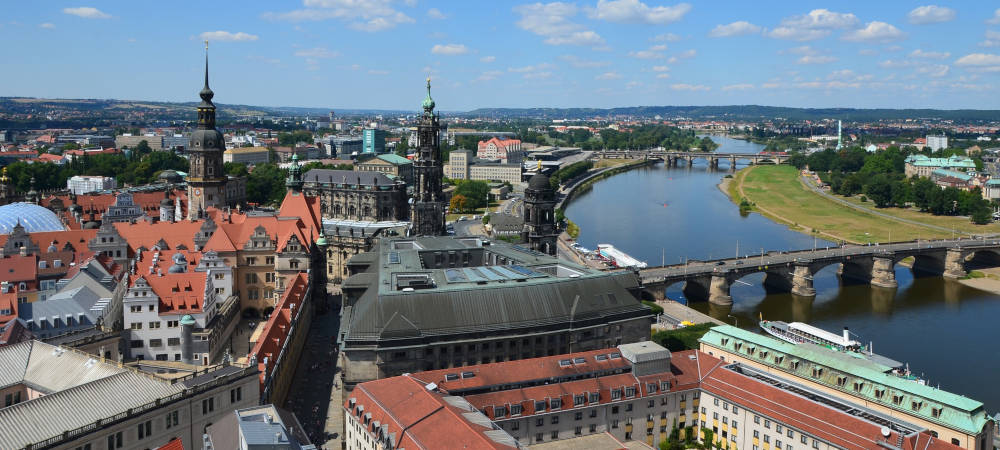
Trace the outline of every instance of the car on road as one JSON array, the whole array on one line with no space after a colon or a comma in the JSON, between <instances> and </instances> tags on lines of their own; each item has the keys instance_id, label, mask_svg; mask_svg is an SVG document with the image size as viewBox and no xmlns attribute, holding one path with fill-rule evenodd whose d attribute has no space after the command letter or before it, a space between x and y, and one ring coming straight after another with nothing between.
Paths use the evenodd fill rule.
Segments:
<instances>
[{"instance_id":1,"label":"car on road","mask_svg":"<svg viewBox=\"0 0 1000 450\"><path fill-rule=\"evenodd\" d=\"M457 220L460 221L466 221L467 219L467 217L466 216L462 216Z\"/></svg>"},{"instance_id":2,"label":"car on road","mask_svg":"<svg viewBox=\"0 0 1000 450\"><path fill-rule=\"evenodd\" d=\"M716 265L721 266L726 264L725 261L718 261L716 264Z\"/></svg>"},{"instance_id":3,"label":"car on road","mask_svg":"<svg viewBox=\"0 0 1000 450\"><path fill-rule=\"evenodd\" d=\"M743 265L744 262L742 261L739 261L735 262L735 265Z\"/></svg>"}]
</instances>

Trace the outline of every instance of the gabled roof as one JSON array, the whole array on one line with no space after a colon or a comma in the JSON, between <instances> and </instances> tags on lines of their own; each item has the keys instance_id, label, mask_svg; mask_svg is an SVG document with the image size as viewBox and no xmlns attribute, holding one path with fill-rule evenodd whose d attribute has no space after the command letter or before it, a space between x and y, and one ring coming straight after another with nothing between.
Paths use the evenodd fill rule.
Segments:
<instances>
[{"instance_id":1,"label":"gabled roof","mask_svg":"<svg viewBox=\"0 0 1000 450\"><path fill-rule=\"evenodd\" d=\"M308 278L306 273L300 272L289 280L285 291L265 325L256 344L249 354L256 356L260 374L261 388L277 361L280 351L288 337L292 320L298 314L308 286ZM263 362L266 356L268 363Z\"/></svg>"},{"instance_id":2,"label":"gabled roof","mask_svg":"<svg viewBox=\"0 0 1000 450\"><path fill-rule=\"evenodd\" d=\"M121 236L127 241L130 250L133 254L141 247L152 249L162 239L172 250L182 245L191 250L195 248L194 239L205 221L197 221L159 222L154 223L138 222L134 224L128 223L117 223L113 224Z\"/></svg>"},{"instance_id":3,"label":"gabled roof","mask_svg":"<svg viewBox=\"0 0 1000 450\"><path fill-rule=\"evenodd\" d=\"M25 256L15 255L0 258L0 280L15 283L25 281L35 281L37 278L37 272L36 257L32 255Z\"/></svg>"},{"instance_id":4,"label":"gabled roof","mask_svg":"<svg viewBox=\"0 0 1000 450\"><path fill-rule=\"evenodd\" d=\"M30 232L30 240L37 245L39 249L44 250L54 242L61 251L68 242L77 251L89 249L89 242L96 236L97 230L95 229L81 230L78 229L74 230L38 232ZM4 233L0 233L0 247L7 242L9 235Z\"/></svg>"},{"instance_id":5,"label":"gabled roof","mask_svg":"<svg viewBox=\"0 0 1000 450\"><path fill-rule=\"evenodd\" d=\"M140 278L144 278L159 298L159 314L184 314L201 312L204 306L207 272L187 272L185 273L165 273L161 276L157 275L133 275L130 285Z\"/></svg>"}]
</instances>

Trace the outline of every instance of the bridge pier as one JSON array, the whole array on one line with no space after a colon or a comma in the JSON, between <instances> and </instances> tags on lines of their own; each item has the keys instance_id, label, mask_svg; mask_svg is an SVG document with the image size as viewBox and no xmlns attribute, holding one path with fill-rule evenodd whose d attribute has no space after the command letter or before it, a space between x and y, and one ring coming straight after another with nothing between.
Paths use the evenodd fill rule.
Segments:
<instances>
[{"instance_id":1,"label":"bridge pier","mask_svg":"<svg viewBox=\"0 0 1000 450\"><path fill-rule=\"evenodd\" d=\"M654 285L643 286L643 300L650 299L655 302L664 301L666 298L665 292L666 286L659 284L652 284Z\"/></svg>"},{"instance_id":2,"label":"bridge pier","mask_svg":"<svg viewBox=\"0 0 1000 450\"><path fill-rule=\"evenodd\" d=\"M686 158L688 166L688 167L692 167L693 166L694 158L689 156L689 157Z\"/></svg>"},{"instance_id":3,"label":"bridge pier","mask_svg":"<svg viewBox=\"0 0 1000 450\"><path fill-rule=\"evenodd\" d=\"M730 293L730 282L725 274L713 274L711 280L709 290L709 302L718 305L732 305L733 303Z\"/></svg>"},{"instance_id":4,"label":"bridge pier","mask_svg":"<svg viewBox=\"0 0 1000 450\"><path fill-rule=\"evenodd\" d=\"M944 270L943 276L951 278L960 278L965 277L967 273L964 266L965 254L961 248L952 248L947 250L945 257Z\"/></svg>"},{"instance_id":5,"label":"bridge pier","mask_svg":"<svg viewBox=\"0 0 1000 450\"><path fill-rule=\"evenodd\" d=\"M816 297L816 291L813 285L813 274L807 262L801 261L795 264L793 272L791 293L794 295L804 297Z\"/></svg>"},{"instance_id":6,"label":"bridge pier","mask_svg":"<svg viewBox=\"0 0 1000 450\"><path fill-rule=\"evenodd\" d=\"M880 254L873 256L871 279L871 284L875 286L889 288L896 288L898 284L895 277L894 268L894 254L889 253L885 254Z\"/></svg>"}]
</instances>

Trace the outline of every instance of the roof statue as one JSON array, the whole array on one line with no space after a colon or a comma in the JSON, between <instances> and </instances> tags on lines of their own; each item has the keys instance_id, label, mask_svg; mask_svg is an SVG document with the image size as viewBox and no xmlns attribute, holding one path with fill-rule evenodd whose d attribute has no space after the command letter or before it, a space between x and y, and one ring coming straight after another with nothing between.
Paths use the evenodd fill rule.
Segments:
<instances>
[{"instance_id":1,"label":"roof statue","mask_svg":"<svg viewBox=\"0 0 1000 450\"><path fill-rule=\"evenodd\" d=\"M435 106L435 103L431 96L430 90L431 88L431 80L429 76L426 80L427 84L427 95L423 101L422 106L426 114L431 114Z\"/></svg>"}]
</instances>

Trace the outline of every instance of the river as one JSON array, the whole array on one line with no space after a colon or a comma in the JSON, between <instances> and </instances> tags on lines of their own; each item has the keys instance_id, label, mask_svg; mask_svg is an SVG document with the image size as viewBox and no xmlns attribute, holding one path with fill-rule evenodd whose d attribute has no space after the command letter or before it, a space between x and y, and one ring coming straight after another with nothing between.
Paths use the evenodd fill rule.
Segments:
<instances>
[{"instance_id":1,"label":"river","mask_svg":"<svg viewBox=\"0 0 1000 450\"><path fill-rule=\"evenodd\" d=\"M847 325L860 342L874 341L874 351L909 364L912 371L927 378L932 385L985 402L988 411L1000 410L1000 335L995 324L1000 315L1000 296L971 288L943 277L915 277L907 267L896 266L897 289L874 288L868 285L842 285L832 265L814 275L815 299L805 299L787 294L768 294L762 286L762 274L748 275L732 286L733 307L720 307L704 302L690 302L690 306L726 322L754 331L760 314L766 319L805 322L836 333ZM580 193L567 207L566 216L582 228L578 241L585 247L594 249L600 243L609 243L650 265L675 264L689 259L706 259L759 254L762 250L797 250L832 244L791 230L754 213L742 218L737 207L716 186L730 172L723 161L719 170L709 169L706 161L696 161L694 167L666 167L662 164L630 171L594 183L588 191ZM711 136L720 146L716 152L757 153L764 146L725 137ZM681 282L667 288L667 297L685 303Z\"/></svg>"}]
</instances>

